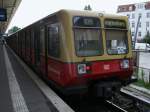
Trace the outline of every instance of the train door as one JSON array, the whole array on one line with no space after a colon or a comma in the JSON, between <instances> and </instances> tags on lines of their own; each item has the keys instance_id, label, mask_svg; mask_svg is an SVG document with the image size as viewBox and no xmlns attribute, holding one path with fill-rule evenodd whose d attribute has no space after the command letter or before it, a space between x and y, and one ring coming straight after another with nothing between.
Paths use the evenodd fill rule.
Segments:
<instances>
[{"instance_id":1,"label":"train door","mask_svg":"<svg viewBox=\"0 0 150 112\"><path fill-rule=\"evenodd\" d=\"M30 59L29 60L31 65L32 61L32 41L31 32L31 28L29 31L29 39L30 43L29 41L29 47L30 51L29 56Z\"/></svg>"},{"instance_id":2,"label":"train door","mask_svg":"<svg viewBox=\"0 0 150 112\"><path fill-rule=\"evenodd\" d=\"M35 47L34 42L35 44L34 37L35 39L35 34L33 29L31 29L31 35L30 33L31 37L30 35L31 39L31 44L30 42L31 46L30 50L31 48L30 52L31 50L31 55L30 60L31 58L32 65L35 65Z\"/></svg>"},{"instance_id":3,"label":"train door","mask_svg":"<svg viewBox=\"0 0 150 112\"><path fill-rule=\"evenodd\" d=\"M47 78L48 76L48 54L47 56L48 52L48 30L46 26L45 27L45 74Z\"/></svg>"},{"instance_id":4,"label":"train door","mask_svg":"<svg viewBox=\"0 0 150 112\"><path fill-rule=\"evenodd\" d=\"M30 30L28 29L26 33L26 59L28 63L31 61L30 58L31 60L30 56L31 58L30 52L31 54L30 49L30 42L31 44L30 39Z\"/></svg>"},{"instance_id":5,"label":"train door","mask_svg":"<svg viewBox=\"0 0 150 112\"><path fill-rule=\"evenodd\" d=\"M41 27L40 28L40 35L39 33L40 38L39 36L40 42L40 71L44 74L46 74L46 61L45 48L45 27L43 26Z\"/></svg>"},{"instance_id":6,"label":"train door","mask_svg":"<svg viewBox=\"0 0 150 112\"><path fill-rule=\"evenodd\" d=\"M27 61L26 58L27 60L27 53L26 55L27 48L27 44L26 46L27 42L26 35L26 31L25 29L24 36L24 60Z\"/></svg>"},{"instance_id":7,"label":"train door","mask_svg":"<svg viewBox=\"0 0 150 112\"><path fill-rule=\"evenodd\" d=\"M58 61L60 58L60 34L58 33L60 33L59 29L60 31L59 27L59 23L54 23L47 26L47 71L48 77L54 79L52 80L59 81L60 79L60 75L62 67L60 62Z\"/></svg>"},{"instance_id":8,"label":"train door","mask_svg":"<svg viewBox=\"0 0 150 112\"><path fill-rule=\"evenodd\" d=\"M17 32L16 36L17 34L17 54L19 54L19 37Z\"/></svg>"},{"instance_id":9,"label":"train door","mask_svg":"<svg viewBox=\"0 0 150 112\"><path fill-rule=\"evenodd\" d=\"M40 43L39 34L37 30L35 32L34 45L34 47L35 51L34 49L35 53L35 65L38 66L39 66L40 62Z\"/></svg>"},{"instance_id":10,"label":"train door","mask_svg":"<svg viewBox=\"0 0 150 112\"><path fill-rule=\"evenodd\" d=\"M19 33L19 46L20 58L22 55L22 44L21 33Z\"/></svg>"},{"instance_id":11,"label":"train door","mask_svg":"<svg viewBox=\"0 0 150 112\"><path fill-rule=\"evenodd\" d=\"M22 32L22 57L24 61L25 59L25 48L26 50L25 46L25 42L26 44L25 39L25 32Z\"/></svg>"},{"instance_id":12,"label":"train door","mask_svg":"<svg viewBox=\"0 0 150 112\"><path fill-rule=\"evenodd\" d=\"M21 56L23 59L23 36L21 31L21 39L20 37L21 43Z\"/></svg>"}]
</instances>

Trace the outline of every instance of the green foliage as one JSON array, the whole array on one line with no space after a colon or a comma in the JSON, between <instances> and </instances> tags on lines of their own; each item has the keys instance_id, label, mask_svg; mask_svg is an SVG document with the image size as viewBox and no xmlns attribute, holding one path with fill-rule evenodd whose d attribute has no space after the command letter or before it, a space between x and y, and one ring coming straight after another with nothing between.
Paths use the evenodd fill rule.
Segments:
<instances>
[{"instance_id":1,"label":"green foliage","mask_svg":"<svg viewBox=\"0 0 150 112\"><path fill-rule=\"evenodd\" d=\"M145 43L149 43L150 45L150 32L148 30L147 33L144 38L143 41Z\"/></svg>"},{"instance_id":2,"label":"green foliage","mask_svg":"<svg viewBox=\"0 0 150 112\"><path fill-rule=\"evenodd\" d=\"M144 71L142 68L141 77L142 75L142 80L144 80L144 74L145 76Z\"/></svg>"},{"instance_id":3,"label":"green foliage","mask_svg":"<svg viewBox=\"0 0 150 112\"><path fill-rule=\"evenodd\" d=\"M150 84L149 83L145 83L143 80L139 80L133 84L135 84L135 85L146 88L146 89L150 89Z\"/></svg>"},{"instance_id":4,"label":"green foliage","mask_svg":"<svg viewBox=\"0 0 150 112\"><path fill-rule=\"evenodd\" d=\"M21 29L22 28L20 28L16 26L12 27L8 32L8 34L11 34L16 32Z\"/></svg>"},{"instance_id":5,"label":"green foliage","mask_svg":"<svg viewBox=\"0 0 150 112\"><path fill-rule=\"evenodd\" d=\"M92 9L90 5L86 5L84 8L84 10L88 10L91 11Z\"/></svg>"},{"instance_id":6,"label":"green foliage","mask_svg":"<svg viewBox=\"0 0 150 112\"><path fill-rule=\"evenodd\" d=\"M141 79L138 78L138 81L134 83L135 85L146 88L146 89L150 89L150 83L144 81L144 76L145 74L143 69L140 69L139 75L141 75Z\"/></svg>"}]
</instances>

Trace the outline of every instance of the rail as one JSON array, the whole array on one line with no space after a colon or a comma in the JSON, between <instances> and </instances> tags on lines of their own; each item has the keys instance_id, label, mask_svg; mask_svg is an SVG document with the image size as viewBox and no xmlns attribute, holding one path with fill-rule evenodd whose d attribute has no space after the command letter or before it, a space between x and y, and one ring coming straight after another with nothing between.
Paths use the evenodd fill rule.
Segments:
<instances>
[{"instance_id":1,"label":"rail","mask_svg":"<svg viewBox=\"0 0 150 112\"><path fill-rule=\"evenodd\" d=\"M114 93L114 97L113 95L112 99L105 101L108 103L110 104L108 105L112 105L113 108L114 106L113 110L114 108L118 109L119 112L149 112L150 108L150 96L140 92L140 91L137 90L131 87L126 87L120 90L122 91L119 93Z\"/></svg>"},{"instance_id":2,"label":"rail","mask_svg":"<svg viewBox=\"0 0 150 112\"><path fill-rule=\"evenodd\" d=\"M122 89L121 90L121 94L127 98L132 100L133 104L131 104L135 107L134 108L138 109L134 112L138 111L139 112L149 112L150 110L150 96L147 94L135 89L131 87L127 87Z\"/></svg>"},{"instance_id":3,"label":"rail","mask_svg":"<svg viewBox=\"0 0 150 112\"><path fill-rule=\"evenodd\" d=\"M150 105L150 95L147 94L136 89L129 86L124 88L123 89L122 87L121 92L135 99L148 105Z\"/></svg>"},{"instance_id":4,"label":"rail","mask_svg":"<svg viewBox=\"0 0 150 112\"><path fill-rule=\"evenodd\" d=\"M123 109L119 106L112 102L108 100L105 101L109 104L108 105L112 106L112 108L114 111L121 112L129 112L127 111L124 109Z\"/></svg>"}]
</instances>

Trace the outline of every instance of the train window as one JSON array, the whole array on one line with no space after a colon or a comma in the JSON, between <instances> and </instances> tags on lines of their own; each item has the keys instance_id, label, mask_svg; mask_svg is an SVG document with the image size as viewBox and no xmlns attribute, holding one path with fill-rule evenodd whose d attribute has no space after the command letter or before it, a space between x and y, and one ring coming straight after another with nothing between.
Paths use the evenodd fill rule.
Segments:
<instances>
[{"instance_id":1,"label":"train window","mask_svg":"<svg viewBox=\"0 0 150 112\"><path fill-rule=\"evenodd\" d=\"M48 28L48 55L54 57L58 58L60 55L60 47L59 43L60 45L59 40L59 25L57 24L53 24L49 26L51 27Z\"/></svg>"},{"instance_id":2,"label":"train window","mask_svg":"<svg viewBox=\"0 0 150 112\"><path fill-rule=\"evenodd\" d=\"M118 30L106 30L106 40L107 50L108 54L124 54L128 52L128 47L127 44L128 46L127 41L127 31L122 30L124 31Z\"/></svg>"},{"instance_id":3,"label":"train window","mask_svg":"<svg viewBox=\"0 0 150 112\"><path fill-rule=\"evenodd\" d=\"M89 29L85 28L85 29L76 28L74 29L75 37L75 41L76 51L78 56L93 56L102 54L102 38L101 33L99 29Z\"/></svg>"},{"instance_id":4,"label":"train window","mask_svg":"<svg viewBox=\"0 0 150 112\"><path fill-rule=\"evenodd\" d=\"M102 46L101 42L102 42L100 27L101 27L100 20L98 18L92 17L87 17L75 16L73 19L74 30L75 38L75 42L76 52L78 56L90 56L101 55L102 53Z\"/></svg>"},{"instance_id":5,"label":"train window","mask_svg":"<svg viewBox=\"0 0 150 112\"><path fill-rule=\"evenodd\" d=\"M45 29L43 28L41 28L40 33L40 53L44 53L45 51L45 44L44 40L45 36Z\"/></svg>"}]
</instances>

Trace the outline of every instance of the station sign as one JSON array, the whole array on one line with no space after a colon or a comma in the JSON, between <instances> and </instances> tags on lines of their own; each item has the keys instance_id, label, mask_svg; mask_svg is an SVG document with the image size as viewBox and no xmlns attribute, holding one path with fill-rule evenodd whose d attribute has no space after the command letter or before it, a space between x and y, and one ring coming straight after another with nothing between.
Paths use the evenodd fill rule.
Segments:
<instances>
[{"instance_id":1,"label":"station sign","mask_svg":"<svg viewBox=\"0 0 150 112\"><path fill-rule=\"evenodd\" d=\"M7 21L7 10L3 8L0 8L0 21Z\"/></svg>"}]
</instances>

